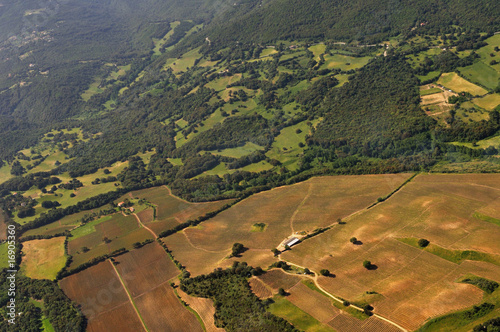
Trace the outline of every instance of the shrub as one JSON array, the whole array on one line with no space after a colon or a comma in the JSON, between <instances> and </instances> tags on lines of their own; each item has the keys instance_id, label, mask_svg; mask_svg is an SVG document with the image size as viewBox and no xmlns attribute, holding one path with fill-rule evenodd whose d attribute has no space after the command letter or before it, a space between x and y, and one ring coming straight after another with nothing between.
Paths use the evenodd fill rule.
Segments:
<instances>
[{"instance_id":1,"label":"shrub","mask_svg":"<svg viewBox=\"0 0 500 332\"><path fill-rule=\"evenodd\" d=\"M419 247L423 248L428 246L431 243L426 239L420 239L418 242Z\"/></svg>"}]
</instances>

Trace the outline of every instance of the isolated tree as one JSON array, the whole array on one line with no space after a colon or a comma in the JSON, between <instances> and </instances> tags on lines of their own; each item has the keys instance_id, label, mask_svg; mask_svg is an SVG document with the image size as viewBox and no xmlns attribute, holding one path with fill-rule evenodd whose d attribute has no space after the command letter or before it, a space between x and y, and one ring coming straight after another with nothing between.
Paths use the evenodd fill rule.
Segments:
<instances>
[{"instance_id":1,"label":"isolated tree","mask_svg":"<svg viewBox=\"0 0 500 332\"><path fill-rule=\"evenodd\" d=\"M277 249L275 248L271 250L273 252L274 256L278 256L280 253L281 252Z\"/></svg>"},{"instance_id":2,"label":"isolated tree","mask_svg":"<svg viewBox=\"0 0 500 332\"><path fill-rule=\"evenodd\" d=\"M354 244L358 241L356 237L351 237L350 240L350 242Z\"/></svg>"},{"instance_id":3,"label":"isolated tree","mask_svg":"<svg viewBox=\"0 0 500 332\"><path fill-rule=\"evenodd\" d=\"M363 267L367 268L365 269L369 269L373 266L372 265L371 261L367 260L366 259L363 263Z\"/></svg>"},{"instance_id":4,"label":"isolated tree","mask_svg":"<svg viewBox=\"0 0 500 332\"><path fill-rule=\"evenodd\" d=\"M426 239L420 239L418 242L419 247L423 248L428 246L431 243Z\"/></svg>"},{"instance_id":5,"label":"isolated tree","mask_svg":"<svg viewBox=\"0 0 500 332\"><path fill-rule=\"evenodd\" d=\"M285 250L290 250L291 249L289 245L285 245Z\"/></svg>"},{"instance_id":6,"label":"isolated tree","mask_svg":"<svg viewBox=\"0 0 500 332\"><path fill-rule=\"evenodd\" d=\"M111 242L111 240L109 238L105 237L103 239L104 244L105 242L106 244Z\"/></svg>"},{"instance_id":7,"label":"isolated tree","mask_svg":"<svg viewBox=\"0 0 500 332\"><path fill-rule=\"evenodd\" d=\"M90 249L87 247L85 246L81 248L81 251L84 253L88 252Z\"/></svg>"},{"instance_id":8,"label":"isolated tree","mask_svg":"<svg viewBox=\"0 0 500 332\"><path fill-rule=\"evenodd\" d=\"M279 288L278 293L280 296L285 296L286 294L285 290L283 288Z\"/></svg>"},{"instance_id":9,"label":"isolated tree","mask_svg":"<svg viewBox=\"0 0 500 332\"><path fill-rule=\"evenodd\" d=\"M321 271L320 269L320 274L324 276L328 276L330 275L330 271L327 269L322 269Z\"/></svg>"},{"instance_id":10,"label":"isolated tree","mask_svg":"<svg viewBox=\"0 0 500 332\"><path fill-rule=\"evenodd\" d=\"M230 257L234 257L238 255L244 251L245 247L240 243L234 243L232 248L232 252L230 256Z\"/></svg>"},{"instance_id":11,"label":"isolated tree","mask_svg":"<svg viewBox=\"0 0 500 332\"><path fill-rule=\"evenodd\" d=\"M308 275L312 273L311 272L308 268L305 268L304 271L304 273Z\"/></svg>"}]
</instances>

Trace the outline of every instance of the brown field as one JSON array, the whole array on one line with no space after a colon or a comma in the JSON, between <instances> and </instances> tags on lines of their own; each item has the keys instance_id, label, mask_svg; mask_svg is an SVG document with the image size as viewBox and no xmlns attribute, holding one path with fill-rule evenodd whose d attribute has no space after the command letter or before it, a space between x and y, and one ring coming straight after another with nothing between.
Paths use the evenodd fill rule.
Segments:
<instances>
[{"instance_id":1,"label":"brown field","mask_svg":"<svg viewBox=\"0 0 500 332\"><path fill-rule=\"evenodd\" d=\"M195 316L184 307L174 293L170 285L165 283L135 298L134 301L147 327L150 332L179 331L202 332L203 330Z\"/></svg>"},{"instance_id":2,"label":"brown field","mask_svg":"<svg viewBox=\"0 0 500 332\"><path fill-rule=\"evenodd\" d=\"M471 273L500 282L500 267L489 263L474 261L467 261L457 264L430 253L400 242L397 238L426 238L433 244L449 250L470 250L493 254L500 254L500 226L473 217L478 210L493 216L500 214L500 205L495 205L500 196L500 174L435 175L420 175L387 200L370 209L346 219L346 224L336 226L323 234L305 241L282 254L283 259L316 271L325 268L336 274L335 278L319 277L319 283L329 292L352 301L362 301L366 291L375 291L381 295L375 298L372 303L376 312L409 329L416 329L429 318L465 308L481 302L482 292L473 286L454 282L459 276ZM369 260L378 267L373 270L367 270L362 266L363 260ZM355 245L348 241L353 235L363 244Z\"/></svg>"},{"instance_id":3,"label":"brown field","mask_svg":"<svg viewBox=\"0 0 500 332\"><path fill-rule=\"evenodd\" d=\"M55 278L58 271L62 269L66 263L66 258L64 246L65 237L54 237L56 238L49 239L35 240L24 242L22 251L25 255L22 260L21 269L25 275L33 279L47 279L51 280Z\"/></svg>"},{"instance_id":4,"label":"brown field","mask_svg":"<svg viewBox=\"0 0 500 332\"><path fill-rule=\"evenodd\" d=\"M152 208L148 208L138 213L137 214L137 215L140 219L142 223L149 223L154 221L154 211Z\"/></svg>"},{"instance_id":5,"label":"brown field","mask_svg":"<svg viewBox=\"0 0 500 332\"><path fill-rule=\"evenodd\" d=\"M264 267L272 261L272 257L266 251L276 247L287 237L297 232L301 233L334 224L338 218L344 218L372 204L379 197L387 195L407 179L409 174L390 175L342 176L314 178L301 183L256 194L237 204L197 227L185 229L182 236L177 235L165 238L166 245L173 251L175 257L185 264L193 274L210 272L215 268L222 265L211 265L220 263L228 253L234 242L239 242L250 249L241 256L238 260ZM263 221L267 226L264 232L252 232L252 225ZM261 250L264 254L258 255L255 250Z\"/></svg>"},{"instance_id":6,"label":"brown field","mask_svg":"<svg viewBox=\"0 0 500 332\"><path fill-rule=\"evenodd\" d=\"M287 291L301 281L302 277L290 275L285 273L280 269L273 269L257 277L268 286L273 289L276 293L280 287Z\"/></svg>"},{"instance_id":7,"label":"brown field","mask_svg":"<svg viewBox=\"0 0 500 332\"><path fill-rule=\"evenodd\" d=\"M179 222L183 222L192 218L196 218L206 213L217 209L233 200L229 200L203 203L191 203L173 195L168 187L162 186L142 190L131 193L135 197L143 198L157 206L157 219L161 220L171 218L173 217L179 220Z\"/></svg>"},{"instance_id":8,"label":"brown field","mask_svg":"<svg viewBox=\"0 0 500 332\"><path fill-rule=\"evenodd\" d=\"M354 319L347 314L341 313L331 320L328 324L334 328L339 331L346 332L357 332L361 331L366 332L400 332L401 330L388 323L376 318L372 317L362 321Z\"/></svg>"},{"instance_id":9,"label":"brown field","mask_svg":"<svg viewBox=\"0 0 500 332\"><path fill-rule=\"evenodd\" d=\"M131 296L136 297L149 290L167 282L169 280L178 275L180 272L161 246L158 243L154 242L139 249L130 251L129 253L116 257L115 260L118 264L116 265L117 269L124 280L126 286Z\"/></svg>"},{"instance_id":10,"label":"brown field","mask_svg":"<svg viewBox=\"0 0 500 332\"><path fill-rule=\"evenodd\" d=\"M91 229L89 224L81 227L89 227L89 229L85 230L82 235L71 238L68 242L68 248L69 254L73 256L73 260L70 269L78 266L93 258L107 254L121 248L131 249L134 242L141 242L147 239L153 239L152 234L144 228L141 228L134 216L125 216L118 213L113 215L111 219L105 221L94 226L95 230ZM90 249L88 252L84 253L81 247L86 247ZM106 243L103 240L105 236L112 242Z\"/></svg>"},{"instance_id":11,"label":"brown field","mask_svg":"<svg viewBox=\"0 0 500 332\"><path fill-rule=\"evenodd\" d=\"M177 298L167 281L177 275L179 271L159 244L151 243L141 248L119 256L115 258L115 268L109 260L61 280L60 285L68 297L80 305L84 314L89 320L88 331L143 331L141 321L130 301L127 293L129 293L144 323L149 331L202 331L201 327L195 316L184 307ZM126 288L121 284L120 277L123 282Z\"/></svg>"},{"instance_id":12,"label":"brown field","mask_svg":"<svg viewBox=\"0 0 500 332\"><path fill-rule=\"evenodd\" d=\"M287 296L287 299L302 310L306 312L322 323L327 323L339 314L341 313L341 310L333 306L330 299L316 291L312 290L301 282L300 282L287 291L291 294ZM352 319L357 320L357 319L351 316Z\"/></svg>"},{"instance_id":13,"label":"brown field","mask_svg":"<svg viewBox=\"0 0 500 332\"><path fill-rule=\"evenodd\" d=\"M89 319L89 331L95 320L97 325L106 324L107 320L99 319L99 316L107 313L118 307L122 306L126 307L129 305L130 309L121 309L128 312L132 309L126 293L121 284L110 262L106 261L63 279L59 282L62 289L69 298L80 305L82 309L82 313ZM97 331L103 329L93 329ZM112 327L111 323L108 328Z\"/></svg>"},{"instance_id":14,"label":"brown field","mask_svg":"<svg viewBox=\"0 0 500 332\"><path fill-rule=\"evenodd\" d=\"M259 279L255 277L252 277L249 281L249 283L253 293L259 297L261 299L272 297L272 293L270 289Z\"/></svg>"},{"instance_id":15,"label":"brown field","mask_svg":"<svg viewBox=\"0 0 500 332\"><path fill-rule=\"evenodd\" d=\"M197 312L203 321L207 332L219 332L226 331L222 328L216 327L214 319L215 309L213 305L213 301L210 299L195 297L189 295L177 288L177 291L179 295L191 308Z\"/></svg>"}]
</instances>

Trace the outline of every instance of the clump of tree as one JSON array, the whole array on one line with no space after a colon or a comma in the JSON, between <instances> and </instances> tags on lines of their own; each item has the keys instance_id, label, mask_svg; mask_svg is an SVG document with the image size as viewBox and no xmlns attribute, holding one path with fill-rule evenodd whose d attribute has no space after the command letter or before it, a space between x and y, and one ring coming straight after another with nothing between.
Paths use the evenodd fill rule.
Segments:
<instances>
[{"instance_id":1,"label":"clump of tree","mask_svg":"<svg viewBox=\"0 0 500 332\"><path fill-rule=\"evenodd\" d=\"M461 281L465 283L471 284L476 286L485 292L489 294L493 293L499 286L497 282L483 278L479 277L475 277L471 278L466 278Z\"/></svg>"},{"instance_id":2,"label":"clump of tree","mask_svg":"<svg viewBox=\"0 0 500 332\"><path fill-rule=\"evenodd\" d=\"M243 244L239 243L234 243L232 247L232 251L229 257L229 258L234 257L238 257L240 254L244 252L246 248L245 248Z\"/></svg>"},{"instance_id":3,"label":"clump of tree","mask_svg":"<svg viewBox=\"0 0 500 332\"><path fill-rule=\"evenodd\" d=\"M327 269L321 269L320 272L321 275L324 276L330 276L330 271Z\"/></svg>"},{"instance_id":4,"label":"clump of tree","mask_svg":"<svg viewBox=\"0 0 500 332\"><path fill-rule=\"evenodd\" d=\"M431 242L426 239L422 239L424 238L418 240L418 246L422 248L423 248L427 247L430 243Z\"/></svg>"},{"instance_id":5,"label":"clump of tree","mask_svg":"<svg viewBox=\"0 0 500 332\"><path fill-rule=\"evenodd\" d=\"M364 261L363 262L363 267L367 269L368 270L370 270L374 268L374 266L370 260L366 260Z\"/></svg>"}]
</instances>

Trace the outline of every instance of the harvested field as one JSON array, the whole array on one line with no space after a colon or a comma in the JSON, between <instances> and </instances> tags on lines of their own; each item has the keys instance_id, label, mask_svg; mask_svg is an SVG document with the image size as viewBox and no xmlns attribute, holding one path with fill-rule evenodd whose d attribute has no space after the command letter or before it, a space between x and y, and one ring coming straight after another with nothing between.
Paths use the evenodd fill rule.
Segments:
<instances>
[{"instance_id":1,"label":"harvested field","mask_svg":"<svg viewBox=\"0 0 500 332\"><path fill-rule=\"evenodd\" d=\"M195 297L189 295L177 288L178 295L194 310L198 313L204 323L207 332L221 332L226 331L222 328L216 327L214 319L215 309L213 305L213 301L210 299Z\"/></svg>"},{"instance_id":2,"label":"harvested field","mask_svg":"<svg viewBox=\"0 0 500 332\"><path fill-rule=\"evenodd\" d=\"M500 106L500 94L490 94L480 98L475 98L471 101L475 104L487 110L494 110L499 104Z\"/></svg>"},{"instance_id":3,"label":"harvested field","mask_svg":"<svg viewBox=\"0 0 500 332\"><path fill-rule=\"evenodd\" d=\"M279 288L283 288L286 292L287 291L301 281L303 279L300 277L287 274L280 269L273 269L257 277L260 280L273 289L273 291L277 292Z\"/></svg>"},{"instance_id":4,"label":"harvested field","mask_svg":"<svg viewBox=\"0 0 500 332\"><path fill-rule=\"evenodd\" d=\"M473 96L480 95L485 95L488 91L466 80L459 76L455 73L443 73L439 79L437 83L442 85L449 89L453 90L453 91L458 93L463 92L470 92Z\"/></svg>"},{"instance_id":5,"label":"harvested field","mask_svg":"<svg viewBox=\"0 0 500 332\"><path fill-rule=\"evenodd\" d=\"M451 311L464 309L481 302L482 292L472 286L453 282L461 275L470 273L494 280L499 280L500 267L489 262L447 259L440 257L448 253L454 253L469 250L476 251L475 257L480 258L500 254L500 226L473 216L480 211L497 216L500 212L500 205L496 204L500 197L500 174L478 174L448 175L434 174L418 176L387 200L370 209L346 219L346 224L336 226L327 232L305 241L282 254L283 259L316 271L326 268L335 274L335 278L318 277L321 286L331 293L352 301L362 301L367 291L379 293L372 303L376 312L411 330L419 327L429 318L438 316ZM427 251L399 242L397 238L427 239L436 248L443 249ZM369 271L363 267L363 260L369 260L377 267ZM354 236L361 242L356 245L351 243L349 239Z\"/></svg>"},{"instance_id":6,"label":"harvested field","mask_svg":"<svg viewBox=\"0 0 500 332\"><path fill-rule=\"evenodd\" d=\"M152 208L148 208L138 213L137 214L142 223L146 224L154 221L154 211Z\"/></svg>"},{"instance_id":7,"label":"harvested field","mask_svg":"<svg viewBox=\"0 0 500 332\"><path fill-rule=\"evenodd\" d=\"M25 255L22 260L21 269L25 275L33 279L47 279L51 280L55 278L57 274L66 264L66 258L64 246L65 238L63 237L54 237L56 238L28 241L23 243L23 252Z\"/></svg>"},{"instance_id":8,"label":"harvested field","mask_svg":"<svg viewBox=\"0 0 500 332\"><path fill-rule=\"evenodd\" d=\"M163 284L135 298L134 301L147 327L150 332L177 331L204 332L195 316L184 307L174 293L173 290L169 284Z\"/></svg>"},{"instance_id":9,"label":"harvested field","mask_svg":"<svg viewBox=\"0 0 500 332\"><path fill-rule=\"evenodd\" d=\"M259 297L261 299L272 297L272 293L270 289L259 279L255 277L252 277L249 281L249 283L253 293Z\"/></svg>"}]
</instances>

